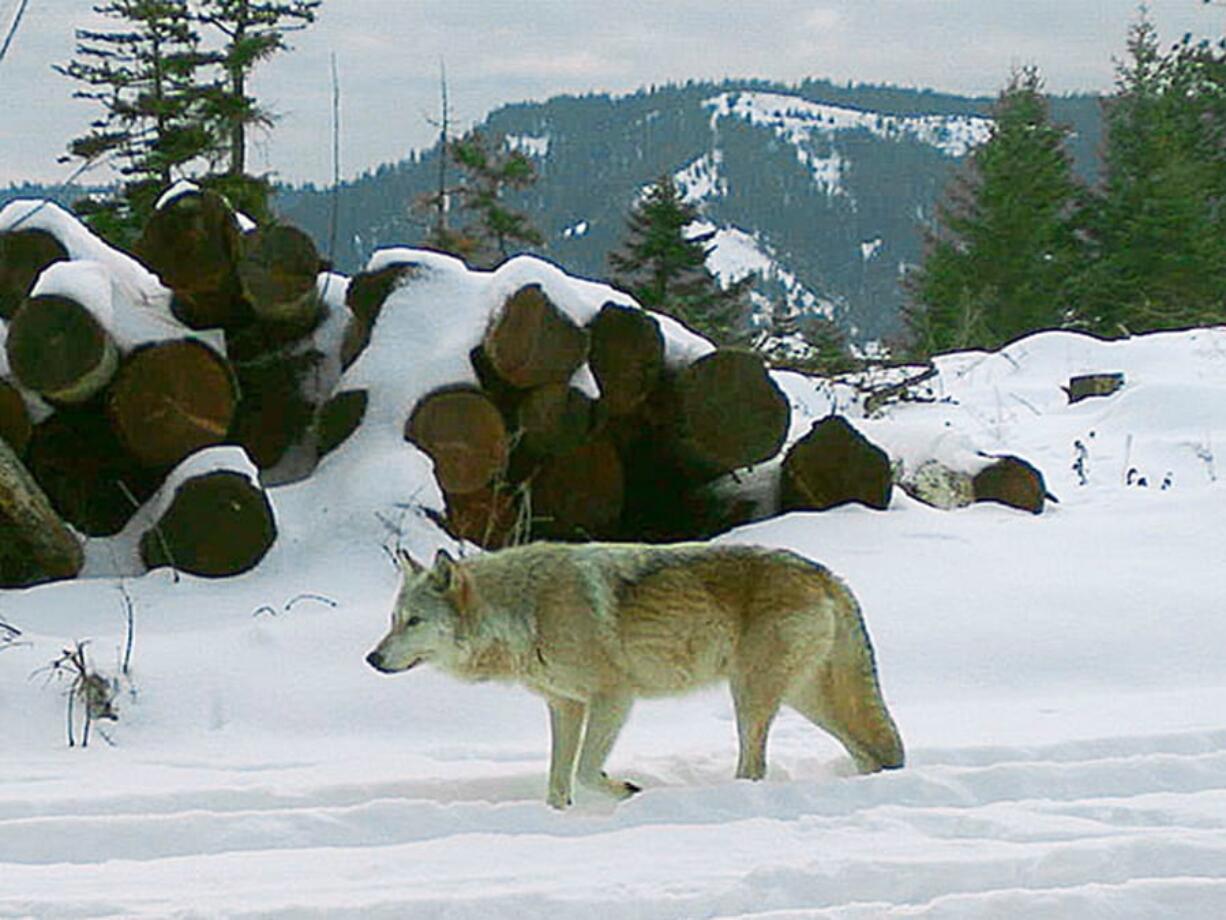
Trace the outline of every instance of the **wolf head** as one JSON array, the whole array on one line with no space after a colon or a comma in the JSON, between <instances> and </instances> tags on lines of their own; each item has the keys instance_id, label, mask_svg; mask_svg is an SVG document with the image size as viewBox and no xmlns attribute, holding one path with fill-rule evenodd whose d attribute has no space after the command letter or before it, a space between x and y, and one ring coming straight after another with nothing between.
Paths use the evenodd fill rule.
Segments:
<instances>
[{"instance_id":1,"label":"wolf head","mask_svg":"<svg viewBox=\"0 0 1226 920\"><path fill-rule=\"evenodd\" d=\"M400 559L403 576L402 584L394 605L390 630L365 660L374 668L384 673L404 671L426 661L445 666L459 655L462 646L464 613L471 593L470 577L443 549L436 556L433 568L427 569L402 553Z\"/></svg>"}]
</instances>

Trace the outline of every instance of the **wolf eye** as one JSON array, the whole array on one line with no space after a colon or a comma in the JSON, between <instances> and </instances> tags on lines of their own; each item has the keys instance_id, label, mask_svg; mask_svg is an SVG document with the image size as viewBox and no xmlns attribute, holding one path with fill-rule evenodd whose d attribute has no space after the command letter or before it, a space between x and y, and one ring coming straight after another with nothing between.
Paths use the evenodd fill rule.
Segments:
<instances>
[{"instance_id":1,"label":"wolf eye","mask_svg":"<svg viewBox=\"0 0 1226 920\"><path fill-rule=\"evenodd\" d=\"M412 616L406 621L405 626L410 627L420 625L423 621L421 617L417 616Z\"/></svg>"}]
</instances>

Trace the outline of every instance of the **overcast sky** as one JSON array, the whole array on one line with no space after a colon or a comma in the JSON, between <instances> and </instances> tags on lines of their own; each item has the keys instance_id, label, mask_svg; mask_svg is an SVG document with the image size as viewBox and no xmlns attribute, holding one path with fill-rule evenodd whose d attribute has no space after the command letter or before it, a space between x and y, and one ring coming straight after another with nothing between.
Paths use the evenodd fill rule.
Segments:
<instances>
[{"instance_id":1,"label":"overcast sky","mask_svg":"<svg viewBox=\"0 0 1226 920\"><path fill-rule=\"evenodd\" d=\"M1135 0L549 0L325 0L315 26L291 37L294 50L261 67L254 83L256 94L283 116L272 132L257 139L249 165L287 180L326 183L332 173L330 55L336 54L341 92L341 174L350 177L433 142L429 118L437 114L439 62L445 59L454 114L463 128L502 103L593 91L629 92L646 85L693 78L756 77L789 82L810 76L994 95L1014 65L1038 64L1051 92L1110 89ZM0 64L0 182L63 180L72 168L55 162L69 138L85 130L95 106L71 99L73 82L51 71L51 64L71 59L74 28L98 23L89 10L96 0L28 0L28 8L8 55ZM1149 0L1151 14L1165 42L1188 33L1219 36L1226 30L1226 7L1193 0ZM6 30L21 0L0 0L0 31Z\"/></svg>"}]
</instances>

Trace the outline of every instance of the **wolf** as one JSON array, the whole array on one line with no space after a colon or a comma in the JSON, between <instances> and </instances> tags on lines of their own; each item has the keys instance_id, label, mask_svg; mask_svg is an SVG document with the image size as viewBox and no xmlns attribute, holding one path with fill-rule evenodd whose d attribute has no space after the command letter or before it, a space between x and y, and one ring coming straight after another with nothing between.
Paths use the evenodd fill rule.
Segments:
<instances>
[{"instance_id":1,"label":"wolf","mask_svg":"<svg viewBox=\"0 0 1226 920\"><path fill-rule=\"evenodd\" d=\"M383 673L402 672L427 662L463 680L513 680L546 699L552 740L547 803L560 810L571 804L574 781L622 800L639 791L638 785L606 776L604 764L636 698L668 696L726 679L734 702L739 745L736 777L757 780L765 775L767 734L783 702L841 741L862 773L903 766L904 746L880 691L872 647L856 601L846 585L826 568L793 552L745 545L596 543L582 544L534 543L457 560L441 549L429 569L402 555L403 580L393 607L390 630L365 660Z\"/></svg>"}]
</instances>

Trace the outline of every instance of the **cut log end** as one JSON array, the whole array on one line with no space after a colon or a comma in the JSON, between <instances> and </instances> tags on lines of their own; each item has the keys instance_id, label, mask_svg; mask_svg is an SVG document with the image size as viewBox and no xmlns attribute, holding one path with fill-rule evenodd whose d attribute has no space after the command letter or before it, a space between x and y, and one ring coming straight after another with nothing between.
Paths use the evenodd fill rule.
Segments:
<instances>
[{"instance_id":1,"label":"cut log end","mask_svg":"<svg viewBox=\"0 0 1226 920\"><path fill-rule=\"evenodd\" d=\"M1047 494L1044 478L1039 470L1026 461L1014 456L1003 456L974 476L972 483L975 501L995 502L1037 514L1043 511Z\"/></svg>"},{"instance_id":2,"label":"cut log end","mask_svg":"<svg viewBox=\"0 0 1226 920\"><path fill-rule=\"evenodd\" d=\"M185 339L146 346L131 353L123 364L110 391L108 409L116 430L128 451L142 463L152 467L170 466L202 447L218 444L225 440L235 413L237 394L233 375L225 359L201 342Z\"/></svg>"},{"instance_id":3,"label":"cut log end","mask_svg":"<svg viewBox=\"0 0 1226 920\"><path fill-rule=\"evenodd\" d=\"M722 349L701 358L681 371L668 387L671 404L667 413L682 461L698 479L710 479L736 469L762 462L776 455L785 441L790 421L790 403L770 376L760 355L753 352L734 349Z\"/></svg>"},{"instance_id":4,"label":"cut log end","mask_svg":"<svg viewBox=\"0 0 1226 920\"><path fill-rule=\"evenodd\" d=\"M567 381L585 358L587 351L587 333L554 305L538 285L528 285L507 299L487 332L483 343L485 354L501 378L516 387L529 388L547 383Z\"/></svg>"},{"instance_id":5,"label":"cut log end","mask_svg":"<svg viewBox=\"0 0 1226 920\"><path fill-rule=\"evenodd\" d=\"M316 420L316 442L318 455L321 457L336 449L357 430L366 412L368 401L368 394L366 390L352 390L338 393L319 409Z\"/></svg>"},{"instance_id":6,"label":"cut log end","mask_svg":"<svg viewBox=\"0 0 1226 920\"><path fill-rule=\"evenodd\" d=\"M47 497L23 463L19 460L6 441L0 440L0 541L5 545L0 551L0 577L5 583L22 584L75 577L80 571L84 561L83 550L75 535L59 518Z\"/></svg>"},{"instance_id":7,"label":"cut log end","mask_svg":"<svg viewBox=\"0 0 1226 920\"><path fill-rule=\"evenodd\" d=\"M522 448L539 457L566 453L579 447L587 438L593 426L594 401L574 387L561 383L545 384L529 392L518 407L517 417Z\"/></svg>"},{"instance_id":8,"label":"cut log end","mask_svg":"<svg viewBox=\"0 0 1226 920\"><path fill-rule=\"evenodd\" d=\"M885 452L865 438L841 416L833 416L815 423L808 434L790 448L783 462L781 485L781 503L784 510L826 510L852 501L881 510L888 508L892 489L892 473L889 459Z\"/></svg>"},{"instance_id":9,"label":"cut log end","mask_svg":"<svg viewBox=\"0 0 1226 920\"><path fill-rule=\"evenodd\" d=\"M244 295L261 321L309 326L317 316L319 311L316 294L316 282L321 262L313 240L303 232L291 226L278 224L260 228L243 238L242 255L238 263L238 274Z\"/></svg>"},{"instance_id":10,"label":"cut log end","mask_svg":"<svg viewBox=\"0 0 1226 920\"><path fill-rule=\"evenodd\" d=\"M606 437L598 437L569 453L551 458L536 473L531 484L532 535L569 540L587 540L609 538L617 533L625 502L625 477L621 459L611 440Z\"/></svg>"},{"instance_id":11,"label":"cut log end","mask_svg":"<svg viewBox=\"0 0 1226 920\"><path fill-rule=\"evenodd\" d=\"M664 341L658 322L645 311L609 302L604 305L588 328L591 338L589 360L592 371L600 387L602 402L611 415L622 415L633 412L645 401L656 385L663 367Z\"/></svg>"},{"instance_id":12,"label":"cut log end","mask_svg":"<svg viewBox=\"0 0 1226 920\"><path fill-rule=\"evenodd\" d=\"M27 300L11 321L5 346L12 372L21 385L49 399L64 403L80 403L89 399L109 383L118 365L118 350L110 335L87 308L73 300L55 295L39 296Z\"/></svg>"},{"instance_id":13,"label":"cut log end","mask_svg":"<svg viewBox=\"0 0 1226 920\"><path fill-rule=\"evenodd\" d=\"M205 577L231 576L250 570L262 559L275 540L276 526L272 508L264 492L241 472L222 470L189 479L178 487L171 505L153 528L142 536L140 546L143 561L151 568L168 565L189 573Z\"/></svg>"},{"instance_id":14,"label":"cut log end","mask_svg":"<svg viewBox=\"0 0 1226 920\"><path fill-rule=\"evenodd\" d=\"M29 443L33 426L26 404L18 389L7 381L0 379L0 438L7 442L18 457L23 456Z\"/></svg>"},{"instance_id":15,"label":"cut log end","mask_svg":"<svg viewBox=\"0 0 1226 920\"><path fill-rule=\"evenodd\" d=\"M434 461L436 477L441 488L450 494L465 494L482 489L505 470L509 448L508 434L501 413L485 395L473 387L461 386L436 391L423 398L414 409L405 426L404 438L417 445Z\"/></svg>"},{"instance_id":16,"label":"cut log end","mask_svg":"<svg viewBox=\"0 0 1226 920\"><path fill-rule=\"evenodd\" d=\"M67 251L57 238L47 231L31 228L0 233L0 318L10 318L15 315L27 296L39 274L51 264L69 259Z\"/></svg>"}]
</instances>

